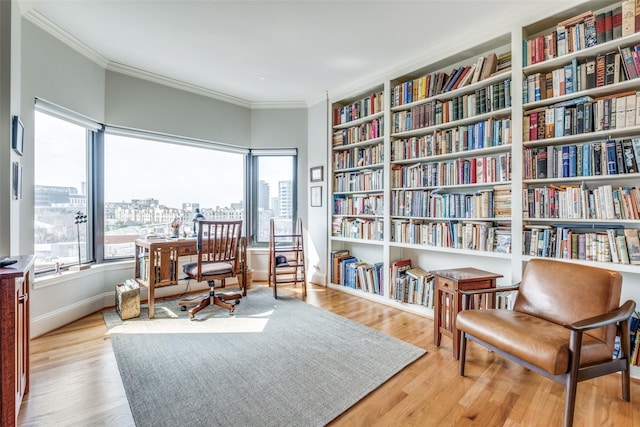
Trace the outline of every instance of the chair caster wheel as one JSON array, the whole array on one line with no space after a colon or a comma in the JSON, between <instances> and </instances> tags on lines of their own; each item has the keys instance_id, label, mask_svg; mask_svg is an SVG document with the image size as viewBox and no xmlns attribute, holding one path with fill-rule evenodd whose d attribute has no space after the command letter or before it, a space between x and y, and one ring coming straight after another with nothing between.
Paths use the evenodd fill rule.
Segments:
<instances>
[{"instance_id":1,"label":"chair caster wheel","mask_svg":"<svg viewBox=\"0 0 640 427\"><path fill-rule=\"evenodd\" d=\"M195 320L195 316L191 316L190 319L190 321L194 321Z\"/></svg>"}]
</instances>

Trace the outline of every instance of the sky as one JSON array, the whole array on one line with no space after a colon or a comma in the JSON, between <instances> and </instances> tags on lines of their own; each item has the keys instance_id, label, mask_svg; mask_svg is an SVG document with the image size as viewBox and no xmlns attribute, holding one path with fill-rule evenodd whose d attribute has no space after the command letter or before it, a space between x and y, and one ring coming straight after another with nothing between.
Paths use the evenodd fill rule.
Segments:
<instances>
[{"instance_id":1,"label":"sky","mask_svg":"<svg viewBox=\"0 0 640 427\"><path fill-rule=\"evenodd\" d=\"M162 205L180 209L184 202L197 203L204 208L225 207L242 200L244 188L244 158L243 154L204 150L199 148L118 136L106 134L105 139L105 202L129 202L133 199L155 198ZM85 160L85 129L37 112L36 117L36 150L35 185L72 186L81 191L82 182L86 181ZM285 164L274 157L268 162L262 162L260 177L270 183L270 197L276 197L278 180L290 179L291 173L290 161Z\"/></svg>"}]
</instances>

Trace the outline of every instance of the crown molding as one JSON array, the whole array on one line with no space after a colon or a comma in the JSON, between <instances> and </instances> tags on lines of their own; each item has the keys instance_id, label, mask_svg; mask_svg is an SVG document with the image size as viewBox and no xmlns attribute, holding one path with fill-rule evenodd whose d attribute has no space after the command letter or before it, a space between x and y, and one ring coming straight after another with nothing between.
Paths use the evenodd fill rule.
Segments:
<instances>
[{"instance_id":1,"label":"crown molding","mask_svg":"<svg viewBox=\"0 0 640 427\"><path fill-rule=\"evenodd\" d=\"M22 15L26 19L104 69L188 92L251 109L282 109L307 108L307 104L303 101L253 102L171 78L109 60L37 11L33 6L32 2L27 0L19 2Z\"/></svg>"},{"instance_id":2,"label":"crown molding","mask_svg":"<svg viewBox=\"0 0 640 427\"><path fill-rule=\"evenodd\" d=\"M50 34L65 44L105 69L109 60L91 48L62 28L50 20L33 8L31 2L20 2L23 16L32 23Z\"/></svg>"},{"instance_id":3,"label":"crown molding","mask_svg":"<svg viewBox=\"0 0 640 427\"><path fill-rule=\"evenodd\" d=\"M204 88L199 86L146 71L115 62L110 61L105 68L110 71L138 78L166 86L215 99L232 104L247 108L251 108L251 104L249 101Z\"/></svg>"}]
</instances>

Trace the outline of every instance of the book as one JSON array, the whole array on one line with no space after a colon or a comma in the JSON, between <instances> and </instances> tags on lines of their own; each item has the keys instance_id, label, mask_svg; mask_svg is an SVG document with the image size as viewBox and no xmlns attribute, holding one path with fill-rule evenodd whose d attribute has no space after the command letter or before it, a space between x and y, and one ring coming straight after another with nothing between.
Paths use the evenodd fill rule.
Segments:
<instances>
[{"instance_id":1,"label":"book","mask_svg":"<svg viewBox=\"0 0 640 427\"><path fill-rule=\"evenodd\" d=\"M484 65L485 58L484 56L480 56L477 61L473 76L471 80L471 83L475 83L479 81L482 73L483 63Z\"/></svg>"},{"instance_id":2,"label":"book","mask_svg":"<svg viewBox=\"0 0 640 427\"><path fill-rule=\"evenodd\" d=\"M638 236L638 229L624 229L624 235L626 239L626 243L629 259L630 264L636 265L640 265L640 240Z\"/></svg>"},{"instance_id":3,"label":"book","mask_svg":"<svg viewBox=\"0 0 640 427\"><path fill-rule=\"evenodd\" d=\"M621 38L635 33L635 0L624 0L621 4L621 21Z\"/></svg>"},{"instance_id":4,"label":"book","mask_svg":"<svg viewBox=\"0 0 640 427\"><path fill-rule=\"evenodd\" d=\"M634 151L633 143L631 139L624 139L622 142L623 155L624 159L625 173L638 173L638 169L637 160Z\"/></svg>"},{"instance_id":5,"label":"book","mask_svg":"<svg viewBox=\"0 0 640 427\"><path fill-rule=\"evenodd\" d=\"M616 39L622 37L622 23L623 19L622 14L622 6L618 4L612 11L612 39Z\"/></svg>"},{"instance_id":6,"label":"book","mask_svg":"<svg viewBox=\"0 0 640 427\"><path fill-rule=\"evenodd\" d=\"M480 76L480 80L483 80L487 78L492 74L496 72L497 62L497 56L494 52L487 55L487 56L484 62L483 70L482 71L482 75Z\"/></svg>"}]
</instances>

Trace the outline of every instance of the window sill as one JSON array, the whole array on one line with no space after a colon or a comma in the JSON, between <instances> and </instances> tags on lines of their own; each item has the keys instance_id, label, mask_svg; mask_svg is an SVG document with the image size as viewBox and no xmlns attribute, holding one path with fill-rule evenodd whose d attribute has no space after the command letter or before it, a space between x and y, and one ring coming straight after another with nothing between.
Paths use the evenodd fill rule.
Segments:
<instances>
[{"instance_id":1,"label":"window sill","mask_svg":"<svg viewBox=\"0 0 640 427\"><path fill-rule=\"evenodd\" d=\"M65 271L58 275L54 275L53 273L39 276L35 278L33 286L34 290L43 288L74 280L93 276L97 274L102 274L107 271L113 271L128 268L133 268L134 263L133 259L130 260L97 264L91 264L91 268L77 271Z\"/></svg>"}]
</instances>

